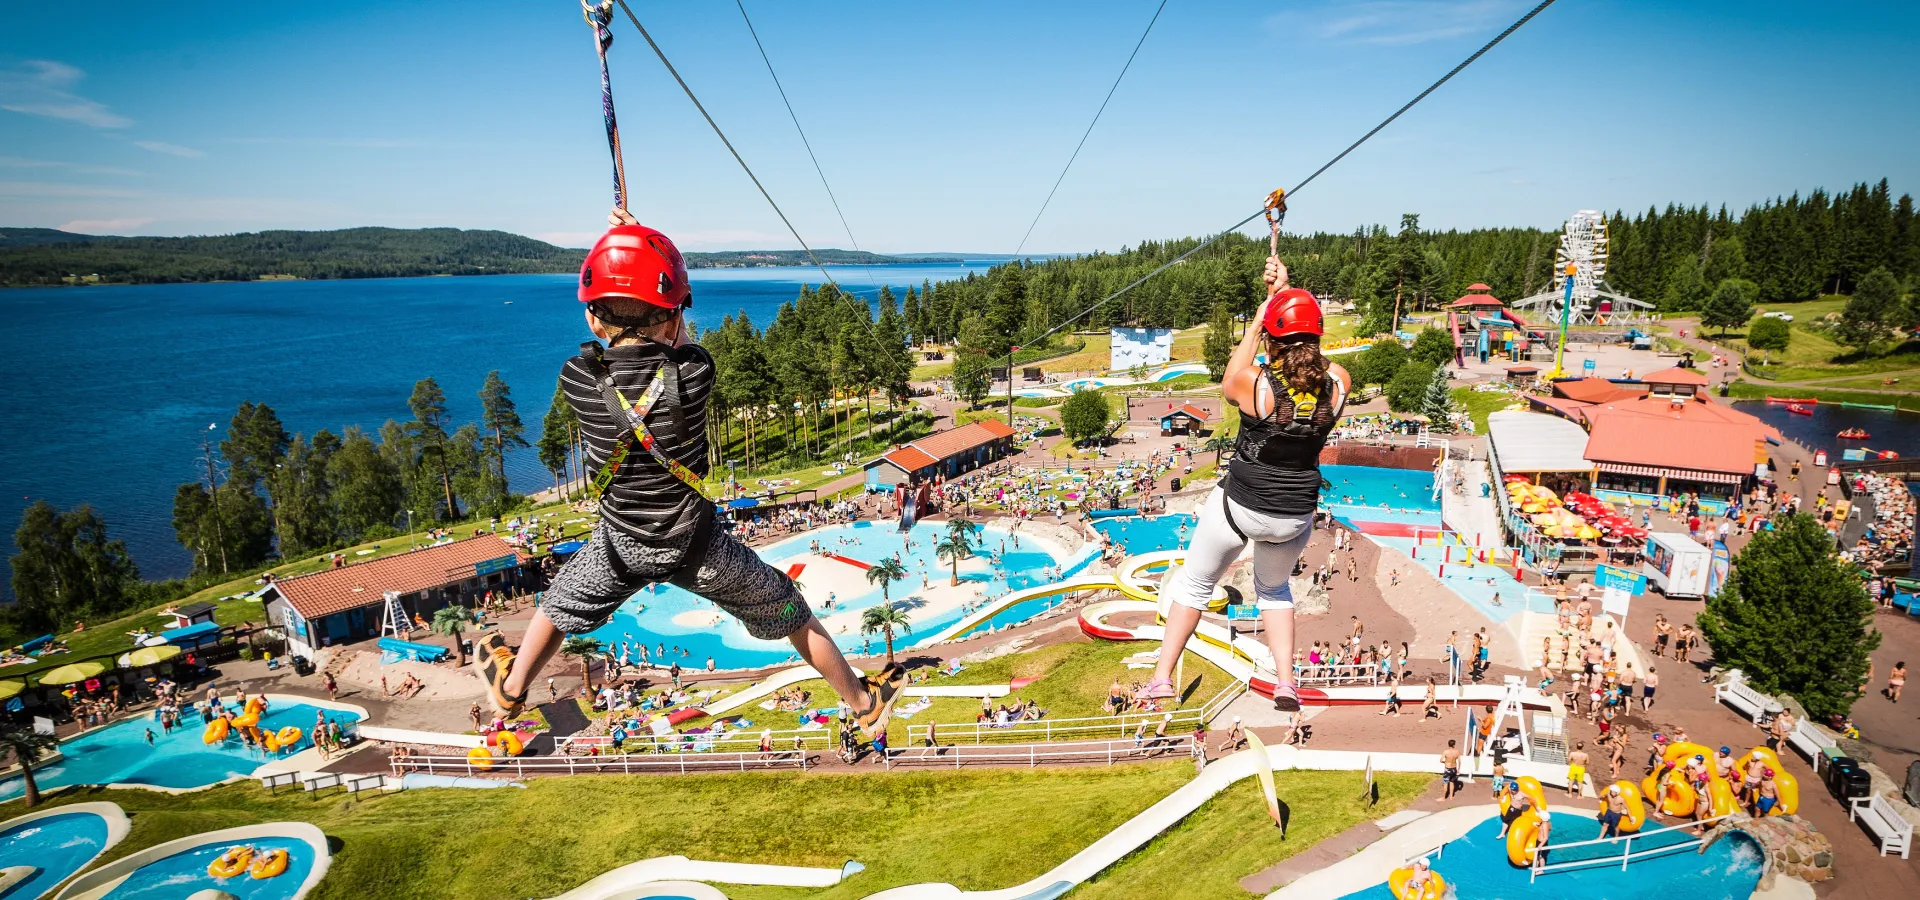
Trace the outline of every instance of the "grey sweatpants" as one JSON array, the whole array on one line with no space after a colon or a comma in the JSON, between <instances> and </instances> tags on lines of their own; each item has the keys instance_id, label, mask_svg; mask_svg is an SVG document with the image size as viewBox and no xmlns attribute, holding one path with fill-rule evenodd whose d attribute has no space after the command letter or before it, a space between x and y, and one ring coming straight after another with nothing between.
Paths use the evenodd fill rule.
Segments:
<instances>
[{"instance_id":1,"label":"grey sweatpants","mask_svg":"<svg viewBox=\"0 0 1920 900\"><path fill-rule=\"evenodd\" d=\"M541 609L562 633L578 634L594 630L606 622L623 602L644 587L674 578L692 542L692 533L661 544L646 544L602 522L586 545L562 566L547 591ZM716 520L705 557L698 561L691 583L684 577L677 583L714 603L741 622L751 636L765 640L783 640L813 620L812 612L792 580L735 539Z\"/></svg>"}]
</instances>

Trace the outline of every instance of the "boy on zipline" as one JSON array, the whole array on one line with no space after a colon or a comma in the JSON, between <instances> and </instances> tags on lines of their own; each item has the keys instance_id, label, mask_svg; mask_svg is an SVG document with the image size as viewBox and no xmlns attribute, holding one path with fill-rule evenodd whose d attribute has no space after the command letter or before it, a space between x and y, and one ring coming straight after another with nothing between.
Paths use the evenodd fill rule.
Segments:
<instances>
[{"instance_id":1,"label":"boy on zipline","mask_svg":"<svg viewBox=\"0 0 1920 900\"><path fill-rule=\"evenodd\" d=\"M906 674L895 662L876 676L861 677L847 662L792 581L732 537L699 487L707 466L706 410L717 373L707 350L688 340L684 310L691 306L692 294L683 257L667 236L637 223L623 208L608 216L612 228L594 245L581 269L577 293L590 331L609 345L590 340L560 370L561 387L580 422L593 493L598 495L600 522L588 542L556 574L516 656L498 629L481 634L474 664L499 712L510 717L524 707L530 684L568 635L590 632L607 621L622 603L647 585L668 582L714 602L760 640L786 639L841 697L846 712L870 737L883 731Z\"/></svg>"}]
</instances>

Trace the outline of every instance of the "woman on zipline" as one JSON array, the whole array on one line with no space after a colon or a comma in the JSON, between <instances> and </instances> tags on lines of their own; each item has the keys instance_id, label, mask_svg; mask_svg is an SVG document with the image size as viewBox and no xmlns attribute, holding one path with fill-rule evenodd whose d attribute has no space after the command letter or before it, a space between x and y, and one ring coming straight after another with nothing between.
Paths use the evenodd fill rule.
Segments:
<instances>
[{"instance_id":1,"label":"woman on zipline","mask_svg":"<svg viewBox=\"0 0 1920 900\"><path fill-rule=\"evenodd\" d=\"M1348 373L1321 354L1322 314L1311 292L1288 287L1287 269L1277 256L1271 256L1263 275L1271 293L1258 312L1259 329L1249 329L1227 364L1222 385L1224 398L1241 411L1240 428L1226 478L1205 499L1184 565L1167 579L1162 591L1170 601L1162 646L1153 679L1141 690L1145 700L1177 697L1172 673L1223 575L1249 542L1254 541L1253 568L1258 607L1276 669L1275 709L1293 712L1301 707L1292 663L1294 652L1293 601L1288 580L1310 539L1321 483L1319 454L1337 420L1351 384ZM1264 346L1266 363L1256 362L1256 355Z\"/></svg>"}]
</instances>

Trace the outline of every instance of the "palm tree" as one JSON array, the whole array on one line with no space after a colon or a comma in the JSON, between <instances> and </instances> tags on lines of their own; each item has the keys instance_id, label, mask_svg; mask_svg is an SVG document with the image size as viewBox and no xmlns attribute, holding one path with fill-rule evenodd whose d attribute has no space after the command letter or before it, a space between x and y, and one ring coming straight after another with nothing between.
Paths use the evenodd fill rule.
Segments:
<instances>
[{"instance_id":1,"label":"palm tree","mask_svg":"<svg viewBox=\"0 0 1920 900\"><path fill-rule=\"evenodd\" d=\"M871 584L879 584L883 591L883 601L890 601L889 588L892 582L903 580L907 577L907 571L901 563L891 558L886 558L870 566L866 572L866 580Z\"/></svg>"},{"instance_id":2,"label":"palm tree","mask_svg":"<svg viewBox=\"0 0 1920 900\"><path fill-rule=\"evenodd\" d=\"M961 541L970 545L975 532L979 530L980 526L967 517L955 515L949 518L947 522L948 533L951 538Z\"/></svg>"},{"instance_id":3,"label":"palm tree","mask_svg":"<svg viewBox=\"0 0 1920 900\"><path fill-rule=\"evenodd\" d=\"M879 632L884 635L888 664L892 663L894 659L893 638L896 629L907 634L911 634L910 620L906 613L888 603L866 608L861 618L861 632L868 635Z\"/></svg>"},{"instance_id":4,"label":"palm tree","mask_svg":"<svg viewBox=\"0 0 1920 900\"><path fill-rule=\"evenodd\" d=\"M963 538L950 537L939 540L934 549L937 558L950 560L952 568L951 585L958 586L957 564L960 560L972 557L972 546Z\"/></svg>"},{"instance_id":5,"label":"palm tree","mask_svg":"<svg viewBox=\"0 0 1920 900\"><path fill-rule=\"evenodd\" d=\"M1216 435L1206 440L1202 449L1214 452L1216 468L1220 463L1224 451L1232 449L1234 445L1234 439L1223 435Z\"/></svg>"},{"instance_id":6,"label":"palm tree","mask_svg":"<svg viewBox=\"0 0 1920 900\"><path fill-rule=\"evenodd\" d=\"M433 633L446 635L452 638L460 668L466 665L462 636L467 623L467 611L462 607L451 604L436 610L430 624L430 629Z\"/></svg>"},{"instance_id":7,"label":"palm tree","mask_svg":"<svg viewBox=\"0 0 1920 900\"><path fill-rule=\"evenodd\" d=\"M604 646L601 641L589 637L571 636L566 639L561 649L562 656L576 657L580 660L584 688L589 694L593 691L590 668L592 658L604 652Z\"/></svg>"},{"instance_id":8,"label":"palm tree","mask_svg":"<svg viewBox=\"0 0 1920 900\"><path fill-rule=\"evenodd\" d=\"M25 806L30 808L40 803L40 793L31 767L39 758L58 747L58 739L51 735L40 734L28 726L0 723L0 750L11 754L20 767L23 781Z\"/></svg>"}]
</instances>

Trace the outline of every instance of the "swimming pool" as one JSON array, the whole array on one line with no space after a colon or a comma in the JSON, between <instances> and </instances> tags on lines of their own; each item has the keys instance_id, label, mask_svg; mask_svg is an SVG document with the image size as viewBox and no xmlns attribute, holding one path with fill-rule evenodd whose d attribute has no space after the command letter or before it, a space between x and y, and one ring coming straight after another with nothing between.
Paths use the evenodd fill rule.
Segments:
<instances>
[{"instance_id":1,"label":"swimming pool","mask_svg":"<svg viewBox=\"0 0 1920 900\"><path fill-rule=\"evenodd\" d=\"M1092 523L1094 528L1105 535L1130 556L1159 551L1183 549L1187 546L1194 526L1195 516L1188 514L1171 514L1154 517L1127 517L1098 520Z\"/></svg>"},{"instance_id":2,"label":"swimming pool","mask_svg":"<svg viewBox=\"0 0 1920 900\"><path fill-rule=\"evenodd\" d=\"M865 564L898 554L909 575L891 586L890 597L912 619L912 634L895 636L896 650L934 635L963 618L976 590L989 597L1050 582L1044 570L1067 563L1029 535L1015 536L1004 529L983 527L975 533L976 557L960 563L961 589L949 588L950 563L935 556L934 545L945 535L945 523L926 523L904 536L893 522L860 522L809 531L759 551L762 558L784 572L804 564L796 577L841 649L857 653L867 646L879 653L881 638L859 634L858 613L883 601L883 592L857 572L833 571L837 563L802 563L817 540L825 551ZM780 664L795 657L788 642L753 639L739 622L704 599L676 587L659 585L630 597L606 624L587 635L605 643L617 656L622 642L644 643L652 653L665 643L671 659L690 669L703 669L710 656L718 668L746 668ZM826 584L838 585L831 598L836 606L822 611ZM1087 548L1080 558L1090 558L1095 550Z\"/></svg>"},{"instance_id":3,"label":"swimming pool","mask_svg":"<svg viewBox=\"0 0 1920 900\"><path fill-rule=\"evenodd\" d=\"M237 737L209 746L202 741L203 728L197 716L189 716L170 734L164 734L158 722L149 717L124 720L63 742L60 749L64 760L35 769L36 782L41 789L76 784L133 784L167 788L200 788L234 777L246 776L275 757L257 749L249 751ZM290 725L302 730L298 751L312 747L311 732L320 708L303 703L277 704L261 719L262 730L277 730ZM346 725L358 721L360 716L345 709L326 708L327 719ZM0 801L23 793L21 779L12 778L0 783ZM151 729L155 743L148 747L145 735Z\"/></svg>"},{"instance_id":4,"label":"swimming pool","mask_svg":"<svg viewBox=\"0 0 1920 900\"><path fill-rule=\"evenodd\" d=\"M1329 484L1321 490L1320 502L1334 516L1367 530L1360 522L1417 527L1438 528L1442 526L1441 502L1434 496L1434 476L1432 471L1364 466L1328 464L1321 467L1322 477Z\"/></svg>"},{"instance_id":5,"label":"swimming pool","mask_svg":"<svg viewBox=\"0 0 1920 900\"><path fill-rule=\"evenodd\" d=\"M1703 854L1687 849L1633 863L1624 872L1617 864L1549 873L1530 883L1528 870L1512 866L1507 860L1504 839L1496 839L1500 825L1497 815L1477 825L1466 836L1446 844L1443 853L1430 857L1434 871L1442 875L1459 897L1477 900L1559 900L1570 897L1622 900L1745 900L1751 895L1762 873L1763 858L1757 844L1741 833L1716 841ZM1600 826L1591 816L1562 814L1555 808L1553 843L1597 839ZM1397 900L1385 883L1344 896L1341 900ZM1634 843L1635 853L1660 846L1665 836L1651 824ZM1549 856L1549 862L1573 862L1578 852L1597 848L1581 848ZM1604 854L1618 855L1619 850L1611 845L1595 845ZM1681 842L1680 832L1674 832L1672 842Z\"/></svg>"},{"instance_id":6,"label":"swimming pool","mask_svg":"<svg viewBox=\"0 0 1920 900\"><path fill-rule=\"evenodd\" d=\"M317 855L313 847L305 841L289 837L254 837L239 841L211 843L167 856L140 866L101 900L177 900L207 889L219 890L241 900L289 900L297 894L313 868ZM271 878L255 879L246 874L226 879L215 878L207 872L208 865L236 843L250 844L262 852L280 848L289 851L286 872Z\"/></svg>"},{"instance_id":7,"label":"swimming pool","mask_svg":"<svg viewBox=\"0 0 1920 900\"><path fill-rule=\"evenodd\" d=\"M106 847L109 837L108 823L101 815L88 812L72 812L52 815L10 825L0 832L0 869L23 865L38 868L37 872L10 890L0 891L0 898L36 898L48 892L89 862Z\"/></svg>"}]
</instances>

